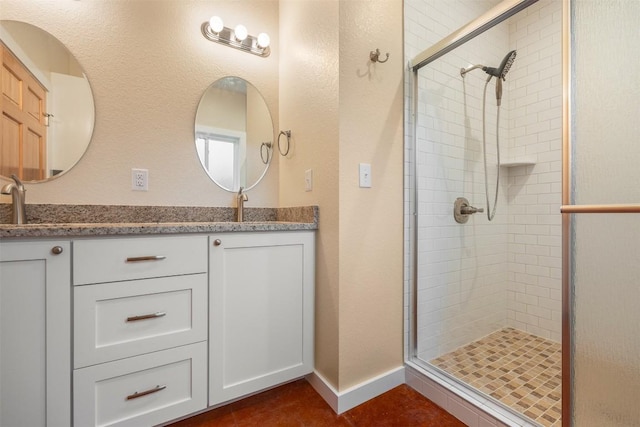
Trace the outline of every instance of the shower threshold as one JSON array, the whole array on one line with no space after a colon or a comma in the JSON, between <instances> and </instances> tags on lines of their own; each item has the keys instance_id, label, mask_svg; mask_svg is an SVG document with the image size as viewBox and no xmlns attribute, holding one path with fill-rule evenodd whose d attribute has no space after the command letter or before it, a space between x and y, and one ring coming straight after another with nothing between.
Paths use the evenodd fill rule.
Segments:
<instances>
[{"instance_id":1,"label":"shower threshold","mask_svg":"<svg viewBox=\"0 0 640 427\"><path fill-rule=\"evenodd\" d=\"M517 412L546 427L561 427L561 344L512 328L505 328L428 362L434 366L483 393L494 398Z\"/></svg>"}]
</instances>

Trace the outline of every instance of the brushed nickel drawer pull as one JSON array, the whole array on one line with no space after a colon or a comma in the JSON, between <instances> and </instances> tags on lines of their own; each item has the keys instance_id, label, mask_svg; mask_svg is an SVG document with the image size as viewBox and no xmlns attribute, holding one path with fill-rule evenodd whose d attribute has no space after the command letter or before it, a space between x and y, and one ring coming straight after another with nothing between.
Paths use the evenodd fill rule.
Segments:
<instances>
[{"instance_id":1,"label":"brushed nickel drawer pull","mask_svg":"<svg viewBox=\"0 0 640 427\"><path fill-rule=\"evenodd\" d=\"M135 316L127 317L126 322L131 322L150 319L162 317L166 315L166 312L158 312L150 314Z\"/></svg>"},{"instance_id":2,"label":"brushed nickel drawer pull","mask_svg":"<svg viewBox=\"0 0 640 427\"><path fill-rule=\"evenodd\" d=\"M132 257L128 257L125 262L135 262L154 261L158 261L166 259L166 257L165 256L161 256L157 255L159 256L152 256Z\"/></svg>"},{"instance_id":3,"label":"brushed nickel drawer pull","mask_svg":"<svg viewBox=\"0 0 640 427\"><path fill-rule=\"evenodd\" d=\"M62 253L63 251L63 247L59 246L54 246L51 250L51 251L54 255L58 255Z\"/></svg>"},{"instance_id":4,"label":"brushed nickel drawer pull","mask_svg":"<svg viewBox=\"0 0 640 427\"><path fill-rule=\"evenodd\" d=\"M141 392L136 392L126 397L126 400L130 400L142 397L151 394L158 392L162 390L166 389L166 385L159 386L161 385L157 385L155 388L151 389Z\"/></svg>"}]
</instances>

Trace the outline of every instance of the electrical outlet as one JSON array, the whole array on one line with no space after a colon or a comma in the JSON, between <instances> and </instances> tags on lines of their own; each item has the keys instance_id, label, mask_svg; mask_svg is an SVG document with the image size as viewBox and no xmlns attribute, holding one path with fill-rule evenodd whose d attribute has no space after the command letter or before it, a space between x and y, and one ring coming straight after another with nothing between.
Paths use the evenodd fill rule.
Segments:
<instances>
[{"instance_id":1,"label":"electrical outlet","mask_svg":"<svg viewBox=\"0 0 640 427\"><path fill-rule=\"evenodd\" d=\"M359 165L359 186L362 188L369 188L372 186L371 169L371 164L361 163Z\"/></svg>"},{"instance_id":2,"label":"electrical outlet","mask_svg":"<svg viewBox=\"0 0 640 427\"><path fill-rule=\"evenodd\" d=\"M313 176L312 169L309 169L305 171L305 191L308 192L312 191L313 185Z\"/></svg>"},{"instance_id":3,"label":"electrical outlet","mask_svg":"<svg viewBox=\"0 0 640 427\"><path fill-rule=\"evenodd\" d=\"M141 191L148 191L148 170L144 169L132 169L132 190Z\"/></svg>"}]
</instances>

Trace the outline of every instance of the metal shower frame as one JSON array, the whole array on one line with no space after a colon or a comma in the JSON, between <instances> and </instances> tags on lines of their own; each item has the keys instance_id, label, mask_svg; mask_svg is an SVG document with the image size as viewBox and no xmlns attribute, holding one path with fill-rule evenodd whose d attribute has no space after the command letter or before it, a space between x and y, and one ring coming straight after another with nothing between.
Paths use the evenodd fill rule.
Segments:
<instances>
[{"instance_id":1,"label":"metal shower frame","mask_svg":"<svg viewBox=\"0 0 640 427\"><path fill-rule=\"evenodd\" d=\"M407 361L416 359L417 339L417 213L418 200L416 166L417 104L417 82L418 70L475 37L535 3L538 0L505 0L491 9L414 57L409 61L407 70L410 74L410 89L413 99L410 108L412 127L410 136L413 156L411 160L412 186L410 192L412 199L409 204L411 212L410 219L410 269L409 287L410 285L408 350ZM562 30L563 60L563 133L562 137L563 153L562 194L562 256L563 262L562 287L562 424L570 427L572 404L571 381L571 334L570 247L571 213L592 212L640 212L640 206L571 206L570 181L571 162L570 157L570 54L570 1L565 1L563 5L563 26Z\"/></svg>"}]
</instances>

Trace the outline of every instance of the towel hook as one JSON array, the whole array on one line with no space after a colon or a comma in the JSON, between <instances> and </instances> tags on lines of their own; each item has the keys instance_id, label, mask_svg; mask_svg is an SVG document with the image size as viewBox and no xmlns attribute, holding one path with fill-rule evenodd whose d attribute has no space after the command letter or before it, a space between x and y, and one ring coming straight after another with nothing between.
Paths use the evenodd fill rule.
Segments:
<instances>
[{"instance_id":1,"label":"towel hook","mask_svg":"<svg viewBox=\"0 0 640 427\"><path fill-rule=\"evenodd\" d=\"M375 62L384 63L388 61L389 57L389 53L386 53L386 57L383 61L379 58L380 54L380 50L378 49L374 50L376 51L371 51L370 54L370 58L371 62Z\"/></svg>"}]
</instances>

